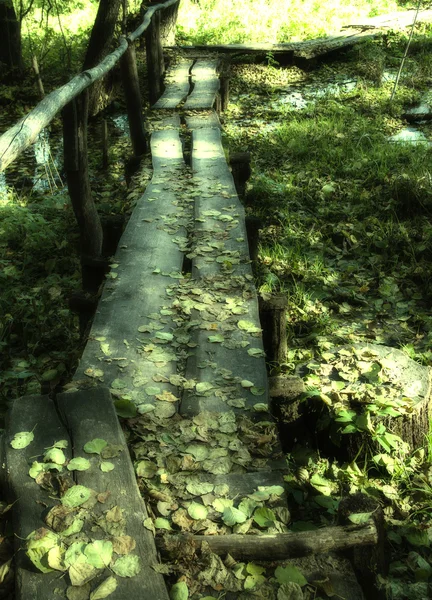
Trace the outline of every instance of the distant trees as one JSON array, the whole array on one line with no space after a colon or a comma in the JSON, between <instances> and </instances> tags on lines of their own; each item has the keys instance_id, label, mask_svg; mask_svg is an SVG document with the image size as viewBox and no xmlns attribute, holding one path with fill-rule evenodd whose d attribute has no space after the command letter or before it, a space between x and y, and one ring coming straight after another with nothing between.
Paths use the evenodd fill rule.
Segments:
<instances>
[{"instance_id":1,"label":"distant trees","mask_svg":"<svg viewBox=\"0 0 432 600\"><path fill-rule=\"evenodd\" d=\"M0 0L0 62L10 68L16 68L21 69L22 65L21 42L21 19L18 18L12 0Z\"/></svg>"}]
</instances>

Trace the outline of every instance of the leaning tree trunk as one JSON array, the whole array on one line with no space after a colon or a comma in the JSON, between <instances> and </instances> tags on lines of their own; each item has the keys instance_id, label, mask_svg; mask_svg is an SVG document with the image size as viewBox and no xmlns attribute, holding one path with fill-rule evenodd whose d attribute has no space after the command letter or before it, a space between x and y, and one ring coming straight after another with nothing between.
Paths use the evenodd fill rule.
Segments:
<instances>
[{"instance_id":1,"label":"leaning tree trunk","mask_svg":"<svg viewBox=\"0 0 432 600\"><path fill-rule=\"evenodd\" d=\"M8 67L21 69L22 65L21 44L21 26L16 15L12 0L0 0L0 63L4 63Z\"/></svg>"},{"instance_id":2,"label":"leaning tree trunk","mask_svg":"<svg viewBox=\"0 0 432 600\"><path fill-rule=\"evenodd\" d=\"M101 0L90 38L83 66L83 70L89 69L99 64L104 57L109 53L114 33L115 28L119 15L119 10L123 0ZM89 114L92 115L98 112L99 105L101 105L109 94L105 78L94 84L89 93Z\"/></svg>"}]
</instances>

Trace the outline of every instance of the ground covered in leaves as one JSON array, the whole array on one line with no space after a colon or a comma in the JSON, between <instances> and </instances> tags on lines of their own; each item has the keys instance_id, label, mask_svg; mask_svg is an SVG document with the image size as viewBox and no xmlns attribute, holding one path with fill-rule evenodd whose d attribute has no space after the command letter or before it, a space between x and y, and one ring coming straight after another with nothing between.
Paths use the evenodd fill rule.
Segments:
<instances>
[{"instance_id":1,"label":"ground covered in leaves","mask_svg":"<svg viewBox=\"0 0 432 600\"><path fill-rule=\"evenodd\" d=\"M252 152L253 172L246 198L250 213L262 218L260 255L256 271L259 288L264 295L280 291L288 295L288 354L286 364L271 366L273 374L297 372L300 364L308 364L305 398L317 396L324 407L347 386L353 394L361 394L363 403L395 415L406 410L405 401L382 392L386 389L385 366L376 358L356 356L352 350L340 357L335 348L359 342L389 345L401 349L423 365L431 365L431 334L432 182L429 168L431 131L429 120L415 126L423 133L421 143L396 143L389 139L406 127L403 112L426 95L432 79L429 30L422 29L413 44L393 101L389 102L406 38L393 32L376 42L354 48L339 60L307 73L297 68L279 68L269 56L269 65L243 64L232 67L232 102L226 115L225 128L230 149ZM381 580L382 588L391 598L417 598L429 595L432 531L430 527L431 467L430 439L425 438L421 448L403 448L386 429L387 440L381 444L381 463L367 445L352 462L334 459L341 454L338 448L321 450L312 431L308 442L284 440L296 477L289 478L293 516L314 525L332 523L343 491L362 491L378 499L385 508L389 550L392 556L389 577ZM356 415L346 412L339 416L338 431L346 435L354 433ZM337 363L343 375L331 383L324 371L325 362L331 371Z\"/></svg>"}]
</instances>

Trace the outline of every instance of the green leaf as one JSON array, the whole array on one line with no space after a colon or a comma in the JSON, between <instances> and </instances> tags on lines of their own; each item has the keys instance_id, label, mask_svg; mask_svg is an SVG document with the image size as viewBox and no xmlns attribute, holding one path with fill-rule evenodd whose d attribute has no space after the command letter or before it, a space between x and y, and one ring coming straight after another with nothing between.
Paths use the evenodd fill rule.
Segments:
<instances>
[{"instance_id":1,"label":"green leaf","mask_svg":"<svg viewBox=\"0 0 432 600\"><path fill-rule=\"evenodd\" d=\"M115 467L115 466L112 462L106 461L102 461L100 465L100 468L102 472L108 472L112 471Z\"/></svg>"},{"instance_id":2,"label":"green leaf","mask_svg":"<svg viewBox=\"0 0 432 600\"><path fill-rule=\"evenodd\" d=\"M121 399L116 399L114 403L116 409L117 415L123 418L134 418L137 414L137 406L131 401L127 399L123 398Z\"/></svg>"},{"instance_id":3,"label":"green leaf","mask_svg":"<svg viewBox=\"0 0 432 600\"><path fill-rule=\"evenodd\" d=\"M106 440L98 438L94 438L94 439L86 443L83 448L85 452L89 453L100 454L101 451L106 447L108 443Z\"/></svg>"},{"instance_id":4,"label":"green leaf","mask_svg":"<svg viewBox=\"0 0 432 600\"><path fill-rule=\"evenodd\" d=\"M50 462L55 464L62 465L66 462L66 458L65 455L61 449L57 448L50 448L45 452L44 457L44 462Z\"/></svg>"},{"instance_id":5,"label":"green leaf","mask_svg":"<svg viewBox=\"0 0 432 600\"><path fill-rule=\"evenodd\" d=\"M195 520L206 519L208 514L208 510L206 507L199 503L192 502L187 509L187 511L190 517Z\"/></svg>"},{"instance_id":6,"label":"green leaf","mask_svg":"<svg viewBox=\"0 0 432 600\"><path fill-rule=\"evenodd\" d=\"M101 583L90 595L90 600L102 600L107 597L111 594L116 590L118 584L116 579L112 576L110 576Z\"/></svg>"},{"instance_id":7,"label":"green leaf","mask_svg":"<svg viewBox=\"0 0 432 600\"><path fill-rule=\"evenodd\" d=\"M269 527L273 525L276 520L276 517L274 513L271 509L263 507L264 508L257 508L254 513L253 516L254 521L261 527Z\"/></svg>"},{"instance_id":8,"label":"green leaf","mask_svg":"<svg viewBox=\"0 0 432 600\"><path fill-rule=\"evenodd\" d=\"M112 542L107 540L97 540L93 542L88 544L87 544L84 550L84 553L87 558L88 563L95 567L100 569L106 567L110 564L113 552Z\"/></svg>"},{"instance_id":9,"label":"green leaf","mask_svg":"<svg viewBox=\"0 0 432 600\"><path fill-rule=\"evenodd\" d=\"M159 517L155 519L153 524L156 529L172 530L170 523L167 519L160 517Z\"/></svg>"},{"instance_id":10,"label":"green leaf","mask_svg":"<svg viewBox=\"0 0 432 600\"><path fill-rule=\"evenodd\" d=\"M357 524L364 524L368 522L371 517L373 513L374 512L367 512L365 513L355 513L348 516L349 519L352 523Z\"/></svg>"},{"instance_id":11,"label":"green leaf","mask_svg":"<svg viewBox=\"0 0 432 600\"><path fill-rule=\"evenodd\" d=\"M143 477L149 479L153 478L157 472L158 468L156 464L146 460L142 460L135 465L135 469L136 473L139 477Z\"/></svg>"},{"instance_id":12,"label":"green leaf","mask_svg":"<svg viewBox=\"0 0 432 600\"><path fill-rule=\"evenodd\" d=\"M116 390L123 389L126 387L126 383L120 379L116 378L118 379L114 379L111 384L110 387Z\"/></svg>"},{"instance_id":13,"label":"green leaf","mask_svg":"<svg viewBox=\"0 0 432 600\"><path fill-rule=\"evenodd\" d=\"M214 335L208 336L208 339L210 343L221 343L225 341L225 337L221 334L218 334Z\"/></svg>"},{"instance_id":14,"label":"green leaf","mask_svg":"<svg viewBox=\"0 0 432 600\"><path fill-rule=\"evenodd\" d=\"M248 380L244 379L245 380L241 380L241 386L246 389L255 387L254 386L254 383Z\"/></svg>"},{"instance_id":15,"label":"green leaf","mask_svg":"<svg viewBox=\"0 0 432 600\"><path fill-rule=\"evenodd\" d=\"M232 527L237 524L243 523L246 521L247 517L245 513L238 509L233 507L226 507L223 512L222 518L225 525Z\"/></svg>"},{"instance_id":16,"label":"green leaf","mask_svg":"<svg viewBox=\"0 0 432 600\"><path fill-rule=\"evenodd\" d=\"M261 332L261 328L256 326L253 322L245 320L239 320L237 324L238 328L249 333L257 333Z\"/></svg>"},{"instance_id":17,"label":"green leaf","mask_svg":"<svg viewBox=\"0 0 432 600\"><path fill-rule=\"evenodd\" d=\"M67 440L60 440L56 442L55 442L52 447L55 448L59 448L63 449L67 448L69 444Z\"/></svg>"},{"instance_id":18,"label":"green leaf","mask_svg":"<svg viewBox=\"0 0 432 600\"><path fill-rule=\"evenodd\" d=\"M314 474L310 479L310 484L318 491L322 494L326 496L330 496L332 492L332 485L330 481L318 474Z\"/></svg>"},{"instance_id":19,"label":"green leaf","mask_svg":"<svg viewBox=\"0 0 432 600\"><path fill-rule=\"evenodd\" d=\"M119 558L116 561L112 566L112 570L121 577L132 577L136 575L140 572L141 568L139 557L135 555L127 555Z\"/></svg>"},{"instance_id":20,"label":"green leaf","mask_svg":"<svg viewBox=\"0 0 432 600\"><path fill-rule=\"evenodd\" d=\"M211 493L214 489L214 484L210 483L202 482L191 482L186 485L186 490L191 494L195 496Z\"/></svg>"},{"instance_id":21,"label":"green leaf","mask_svg":"<svg viewBox=\"0 0 432 600\"><path fill-rule=\"evenodd\" d=\"M161 393L161 389L159 387L155 386L149 386L145 388L145 393L150 396L156 396L156 395Z\"/></svg>"},{"instance_id":22,"label":"green leaf","mask_svg":"<svg viewBox=\"0 0 432 600\"><path fill-rule=\"evenodd\" d=\"M249 348L247 351L248 355L254 357L258 358L266 356L265 355L265 353L259 348Z\"/></svg>"},{"instance_id":23,"label":"green leaf","mask_svg":"<svg viewBox=\"0 0 432 600\"><path fill-rule=\"evenodd\" d=\"M85 503L91 496L91 490L85 486L79 485L75 485L68 489L65 493L61 499L61 503L65 506L69 508L75 508Z\"/></svg>"},{"instance_id":24,"label":"green leaf","mask_svg":"<svg viewBox=\"0 0 432 600\"><path fill-rule=\"evenodd\" d=\"M29 470L29 474L34 480L40 473L49 471L52 469L56 469L57 471L61 471L62 467L53 463L41 463L35 460Z\"/></svg>"},{"instance_id":25,"label":"green leaf","mask_svg":"<svg viewBox=\"0 0 432 600\"><path fill-rule=\"evenodd\" d=\"M14 449L21 449L25 448L33 441L34 437L33 432L23 431L24 432L19 432L15 434L10 444Z\"/></svg>"},{"instance_id":26,"label":"green leaf","mask_svg":"<svg viewBox=\"0 0 432 600\"><path fill-rule=\"evenodd\" d=\"M307 581L299 569L292 565L288 565L284 567L278 566L276 569L274 574L277 580L281 584L290 582L297 583L301 587L307 585Z\"/></svg>"},{"instance_id":27,"label":"green leaf","mask_svg":"<svg viewBox=\"0 0 432 600\"><path fill-rule=\"evenodd\" d=\"M157 331L154 337L163 340L168 341L172 341L174 337L174 336L172 333Z\"/></svg>"},{"instance_id":28,"label":"green leaf","mask_svg":"<svg viewBox=\"0 0 432 600\"><path fill-rule=\"evenodd\" d=\"M41 572L46 573L53 571L53 568L48 565L48 551L60 544L60 539L58 535L47 529L41 528L29 534L26 545L27 549L26 553L31 561Z\"/></svg>"},{"instance_id":29,"label":"green leaf","mask_svg":"<svg viewBox=\"0 0 432 600\"><path fill-rule=\"evenodd\" d=\"M77 457L71 460L70 460L67 466L67 469L71 471L73 470L82 471L88 470L91 466L91 464L89 460L85 458L79 457Z\"/></svg>"},{"instance_id":30,"label":"green leaf","mask_svg":"<svg viewBox=\"0 0 432 600\"><path fill-rule=\"evenodd\" d=\"M200 382L196 384L196 390L197 394L204 394L208 391L214 388L214 384L213 384L209 382Z\"/></svg>"},{"instance_id":31,"label":"green leaf","mask_svg":"<svg viewBox=\"0 0 432 600\"><path fill-rule=\"evenodd\" d=\"M189 591L187 585L184 581L182 581L173 585L170 591L170 600L188 600L189 596Z\"/></svg>"}]
</instances>

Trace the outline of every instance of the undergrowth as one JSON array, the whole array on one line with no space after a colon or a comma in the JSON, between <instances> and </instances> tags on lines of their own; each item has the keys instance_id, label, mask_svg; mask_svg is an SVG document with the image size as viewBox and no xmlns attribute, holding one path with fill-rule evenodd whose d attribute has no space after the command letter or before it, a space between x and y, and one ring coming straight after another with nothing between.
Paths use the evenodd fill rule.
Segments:
<instances>
[{"instance_id":1,"label":"undergrowth","mask_svg":"<svg viewBox=\"0 0 432 600\"><path fill-rule=\"evenodd\" d=\"M313 73L255 65L234 67L233 96L225 126L230 149L252 152L253 170L246 197L247 210L261 218L262 226L257 281L261 294L284 293L288 298L288 353L286 363L272 366L273 373L300 374L307 364L306 396L313 400L322 434L310 432L290 446L293 474L288 481L296 517L308 527L333 523L340 501L346 494L360 491L379 500L385 513L388 548L392 555L389 578L380 578L381 589L388 598L420 598L429 594L431 528L431 488L430 434L417 448L408 448L383 419L386 414L396 416L407 409L382 391L388 388L383 365L373 354L373 343L396 348L423 365L432 365L432 278L432 175L429 167L431 131L429 121L416 126L425 138L420 144L402 143L389 139L405 128L404 111L423 97L431 80L429 29L421 27L410 54L393 103L389 103L396 66L404 50L405 36L394 32L381 41L357 46L342 60ZM334 360L339 369L348 354L339 357L337 349L358 343L372 345L371 356L356 358L350 368L344 366L338 381L325 383L322 374ZM344 409L339 392L347 386L367 394L355 412ZM356 458L342 459L346 452L329 443L329 435L343 445L349 435L362 435ZM321 446L322 435L328 440Z\"/></svg>"}]
</instances>

